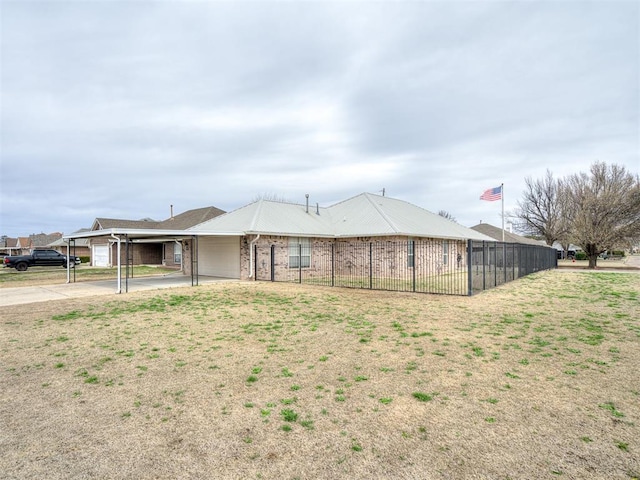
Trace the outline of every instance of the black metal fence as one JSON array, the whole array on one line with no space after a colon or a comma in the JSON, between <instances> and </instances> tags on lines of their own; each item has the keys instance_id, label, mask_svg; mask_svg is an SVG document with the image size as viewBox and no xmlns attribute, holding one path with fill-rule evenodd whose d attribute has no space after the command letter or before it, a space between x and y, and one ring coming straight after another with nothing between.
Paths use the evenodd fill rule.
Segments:
<instances>
[{"instance_id":1,"label":"black metal fence","mask_svg":"<svg viewBox=\"0 0 640 480\"><path fill-rule=\"evenodd\" d=\"M352 288L457 295L470 295L505 283L537 271L557 267L556 251L548 247L495 242L436 240L354 242L326 241L318 240L297 244L254 245L254 255L256 280L299 283Z\"/></svg>"},{"instance_id":2,"label":"black metal fence","mask_svg":"<svg viewBox=\"0 0 640 480\"><path fill-rule=\"evenodd\" d=\"M492 288L536 272L557 267L557 251L553 248L542 246L497 242L474 241L470 240L468 244L468 252L470 268L468 272L469 290L469 295Z\"/></svg>"}]
</instances>

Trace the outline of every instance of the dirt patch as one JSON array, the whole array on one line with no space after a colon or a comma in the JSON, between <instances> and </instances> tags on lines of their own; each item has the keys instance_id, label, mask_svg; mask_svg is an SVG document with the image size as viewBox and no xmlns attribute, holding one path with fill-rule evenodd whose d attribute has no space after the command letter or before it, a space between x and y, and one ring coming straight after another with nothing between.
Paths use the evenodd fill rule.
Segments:
<instances>
[{"instance_id":1,"label":"dirt patch","mask_svg":"<svg viewBox=\"0 0 640 480\"><path fill-rule=\"evenodd\" d=\"M634 478L640 476L639 407L640 321L638 317L639 275L554 272L539 273L471 298L378 292L264 283L223 284L9 307L3 310L0 339L1 391L0 470L6 478L413 478Z\"/></svg>"}]
</instances>

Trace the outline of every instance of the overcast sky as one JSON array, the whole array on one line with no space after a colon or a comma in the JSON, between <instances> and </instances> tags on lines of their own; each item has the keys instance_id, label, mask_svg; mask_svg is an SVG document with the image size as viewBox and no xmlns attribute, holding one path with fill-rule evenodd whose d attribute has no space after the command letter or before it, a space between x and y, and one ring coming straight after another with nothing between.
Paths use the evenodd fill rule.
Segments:
<instances>
[{"instance_id":1,"label":"overcast sky","mask_svg":"<svg viewBox=\"0 0 640 480\"><path fill-rule=\"evenodd\" d=\"M82 1L0 0L1 70L1 233L12 237L54 231L69 233L91 225L96 217L161 220L188 209L213 206L229 211L266 196L303 203L307 192L313 205L328 206L366 191L409 201L433 212L445 210L467 227L483 221L500 227L501 203L478 200L484 190L505 183L505 211L513 210L524 189L524 177L541 178L549 168L557 178L588 169L596 161L622 165L635 174L640 170L640 3L633 1L450 1L344 2Z\"/></svg>"}]
</instances>

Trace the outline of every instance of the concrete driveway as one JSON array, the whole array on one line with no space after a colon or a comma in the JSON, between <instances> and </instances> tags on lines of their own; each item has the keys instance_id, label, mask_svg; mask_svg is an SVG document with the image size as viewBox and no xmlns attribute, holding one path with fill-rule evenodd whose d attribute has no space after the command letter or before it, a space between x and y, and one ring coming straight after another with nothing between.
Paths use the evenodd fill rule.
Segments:
<instances>
[{"instance_id":1,"label":"concrete driveway","mask_svg":"<svg viewBox=\"0 0 640 480\"><path fill-rule=\"evenodd\" d=\"M117 295L117 280L101 280L103 281L69 283L38 286L12 287L0 289L0 307L5 306L34 303L69 298L75 298L99 295ZM128 290L130 292L191 286L191 277L182 275L168 275L164 276L142 277L129 279ZM199 285L221 282L239 282L239 280L199 276ZM124 293L125 285L123 279L122 284L122 292Z\"/></svg>"}]
</instances>

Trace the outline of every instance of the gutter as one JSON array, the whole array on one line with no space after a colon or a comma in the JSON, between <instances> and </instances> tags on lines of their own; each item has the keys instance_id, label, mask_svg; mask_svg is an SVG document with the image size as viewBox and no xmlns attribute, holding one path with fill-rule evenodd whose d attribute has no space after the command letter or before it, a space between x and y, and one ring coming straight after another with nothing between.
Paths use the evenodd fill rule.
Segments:
<instances>
[{"instance_id":1,"label":"gutter","mask_svg":"<svg viewBox=\"0 0 640 480\"><path fill-rule=\"evenodd\" d=\"M253 278L254 277L253 266L254 265L253 256L254 246L260 237L260 233L250 242L249 246L250 254L249 278Z\"/></svg>"}]
</instances>

